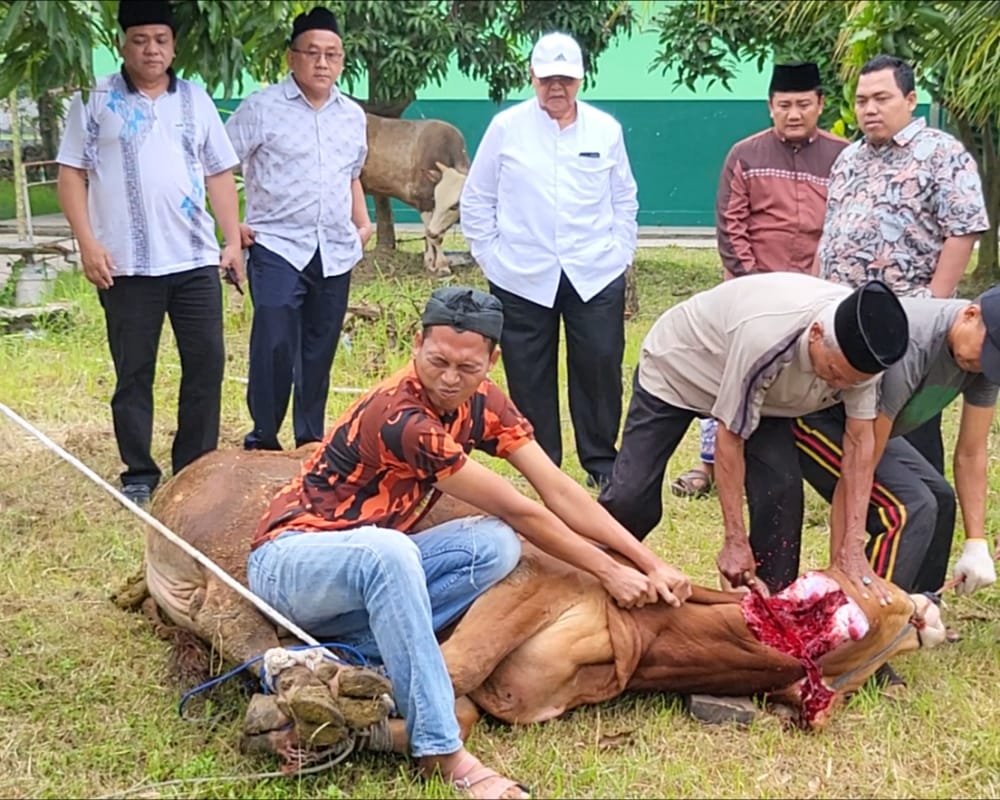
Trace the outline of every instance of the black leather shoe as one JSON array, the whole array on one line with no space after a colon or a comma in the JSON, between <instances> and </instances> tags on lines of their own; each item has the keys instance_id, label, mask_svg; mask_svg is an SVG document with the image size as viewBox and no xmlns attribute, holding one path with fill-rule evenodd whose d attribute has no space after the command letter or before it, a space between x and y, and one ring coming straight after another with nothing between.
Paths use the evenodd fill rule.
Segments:
<instances>
[{"instance_id":1,"label":"black leather shoe","mask_svg":"<svg viewBox=\"0 0 1000 800\"><path fill-rule=\"evenodd\" d=\"M131 483L123 486L121 492L124 496L137 505L142 508L146 508L150 503L152 491L149 485L142 483Z\"/></svg>"}]
</instances>

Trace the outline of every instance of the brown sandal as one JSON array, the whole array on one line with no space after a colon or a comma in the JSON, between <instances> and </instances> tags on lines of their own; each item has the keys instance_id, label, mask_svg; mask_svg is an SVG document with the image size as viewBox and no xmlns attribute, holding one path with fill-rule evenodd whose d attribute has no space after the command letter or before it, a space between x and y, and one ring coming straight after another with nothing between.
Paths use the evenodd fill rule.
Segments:
<instances>
[{"instance_id":1,"label":"brown sandal","mask_svg":"<svg viewBox=\"0 0 1000 800\"><path fill-rule=\"evenodd\" d=\"M713 481L706 471L700 468L693 468L683 473L671 483L671 492L676 497L699 498L707 496L713 488Z\"/></svg>"},{"instance_id":2,"label":"brown sandal","mask_svg":"<svg viewBox=\"0 0 1000 800\"><path fill-rule=\"evenodd\" d=\"M460 768L451 774L451 785L466 797L481 798L516 798L527 799L532 797L530 790L524 785L503 776L494 770L484 765L474 756L467 753ZM461 770L461 777L457 774Z\"/></svg>"}]
</instances>

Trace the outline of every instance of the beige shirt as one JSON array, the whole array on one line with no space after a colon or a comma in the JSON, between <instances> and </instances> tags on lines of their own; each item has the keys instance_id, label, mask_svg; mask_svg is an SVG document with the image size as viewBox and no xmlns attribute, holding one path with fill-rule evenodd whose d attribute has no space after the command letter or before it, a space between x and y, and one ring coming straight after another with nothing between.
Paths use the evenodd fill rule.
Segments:
<instances>
[{"instance_id":1,"label":"beige shirt","mask_svg":"<svg viewBox=\"0 0 1000 800\"><path fill-rule=\"evenodd\" d=\"M639 362L639 382L643 389L667 403L719 419L729 430L745 439L755 430L761 417L796 417L844 402L848 417L867 420L877 417L878 376L846 391L838 391L814 374L808 352L808 330L812 322L822 319L825 309L840 302L852 290L812 276L793 273L767 273L725 282L668 310L656 321L643 342Z\"/></svg>"}]
</instances>

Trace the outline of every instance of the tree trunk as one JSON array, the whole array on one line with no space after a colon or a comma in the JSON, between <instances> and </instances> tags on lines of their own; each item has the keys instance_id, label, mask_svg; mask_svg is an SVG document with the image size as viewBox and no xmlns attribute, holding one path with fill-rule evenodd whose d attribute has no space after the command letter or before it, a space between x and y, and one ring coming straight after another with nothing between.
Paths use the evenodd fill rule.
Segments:
<instances>
[{"instance_id":1,"label":"tree trunk","mask_svg":"<svg viewBox=\"0 0 1000 800\"><path fill-rule=\"evenodd\" d=\"M55 160L58 151L60 136L60 126L61 98L47 91L41 95L37 102L39 132L43 153L42 160Z\"/></svg>"},{"instance_id":2,"label":"tree trunk","mask_svg":"<svg viewBox=\"0 0 1000 800\"><path fill-rule=\"evenodd\" d=\"M982 132L983 140L983 168L981 172L986 205L991 227L982 235L979 245L979 254L976 272L977 277L984 278L990 285L1000 281L1000 253L998 253L998 226L1000 226L1000 157L1000 126L994 121L987 123Z\"/></svg>"},{"instance_id":3,"label":"tree trunk","mask_svg":"<svg viewBox=\"0 0 1000 800\"><path fill-rule=\"evenodd\" d=\"M979 170L990 228L980 237L977 266L974 275L984 283L993 284L1000 281L1000 254L998 250L998 227L1000 221L1000 129L996 120L989 121L981 128L974 127L964 118L953 111L953 117L959 138L976 161Z\"/></svg>"},{"instance_id":4,"label":"tree trunk","mask_svg":"<svg viewBox=\"0 0 1000 800\"><path fill-rule=\"evenodd\" d=\"M629 320L635 317L639 311L639 299L636 281L635 267L634 263L629 265L625 273L625 301L624 316L625 320Z\"/></svg>"},{"instance_id":5,"label":"tree trunk","mask_svg":"<svg viewBox=\"0 0 1000 800\"><path fill-rule=\"evenodd\" d=\"M10 116L12 135L11 143L12 147L12 160L16 226L19 241L24 241L28 238L27 223L27 216L28 210L26 205L27 189L25 185L25 178L22 166L22 133L19 112L17 92L13 91L9 96Z\"/></svg>"}]
</instances>

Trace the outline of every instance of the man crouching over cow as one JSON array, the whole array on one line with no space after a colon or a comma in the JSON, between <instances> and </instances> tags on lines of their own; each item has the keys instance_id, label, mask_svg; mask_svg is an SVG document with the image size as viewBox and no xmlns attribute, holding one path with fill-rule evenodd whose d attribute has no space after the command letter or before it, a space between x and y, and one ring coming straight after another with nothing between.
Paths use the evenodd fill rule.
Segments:
<instances>
[{"instance_id":1,"label":"man crouching over cow","mask_svg":"<svg viewBox=\"0 0 1000 800\"><path fill-rule=\"evenodd\" d=\"M851 293L812 276L783 272L747 276L698 294L665 312L655 323L643 342L620 448L609 483L598 500L640 540L659 522L665 465L696 415L718 419L716 477L726 539L716 561L721 575L734 584L747 584L759 576L773 592L787 586L799 575L799 547L803 515L803 488L790 418L842 403L846 410L843 468L833 501L830 564L845 572L865 598L870 588L884 605L892 600L890 589L872 570L865 556L865 517L874 468L874 431L878 394L878 374L904 356L908 342L908 321L900 302L883 282L871 280ZM749 542L742 517L744 484L750 516Z\"/></svg>"},{"instance_id":2,"label":"man crouching over cow","mask_svg":"<svg viewBox=\"0 0 1000 800\"><path fill-rule=\"evenodd\" d=\"M412 363L368 392L339 418L298 476L274 497L253 540L247 573L250 589L316 637L347 643L387 667L415 758L426 776L436 772L474 797L525 797L523 787L488 768L464 749L455 712L455 695L435 634L458 619L476 598L514 569L522 552L516 530L542 550L595 576L621 607L632 608L662 600L677 607L691 594L689 580L637 541L570 478L553 465L533 437L531 425L487 375L498 359L503 316L500 300L473 288L449 287L434 291L422 316L423 329L415 338ZM462 518L408 535L443 492L493 515ZM537 491L544 505L521 494L513 485L468 456L472 448L509 461ZM617 562L610 553L624 555L636 568Z\"/></svg>"}]
</instances>

